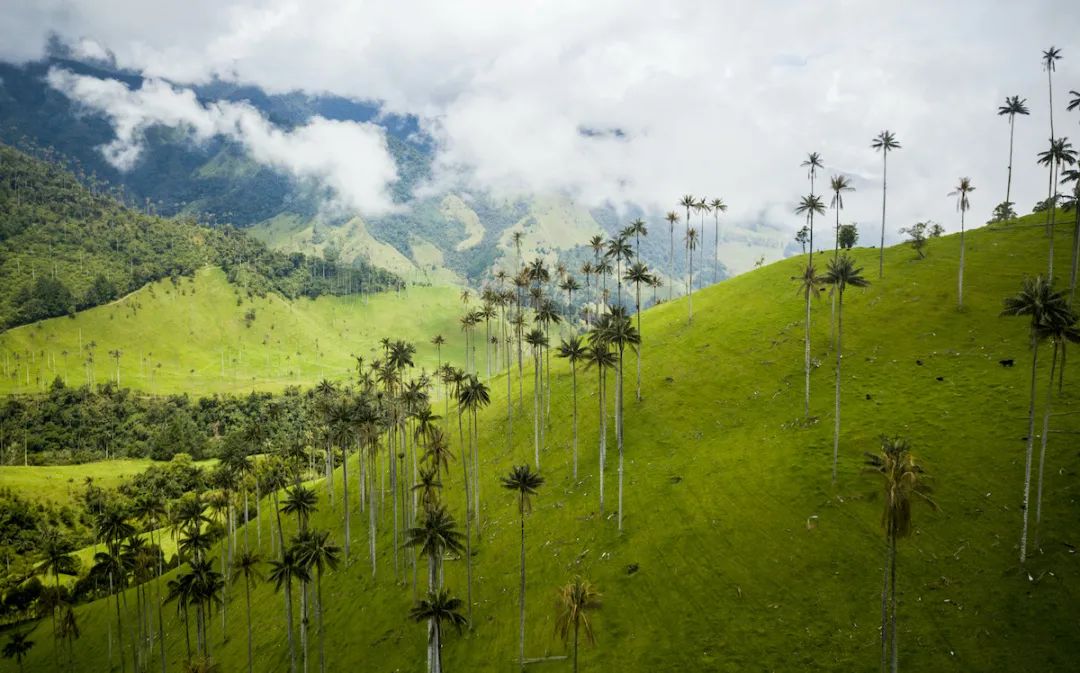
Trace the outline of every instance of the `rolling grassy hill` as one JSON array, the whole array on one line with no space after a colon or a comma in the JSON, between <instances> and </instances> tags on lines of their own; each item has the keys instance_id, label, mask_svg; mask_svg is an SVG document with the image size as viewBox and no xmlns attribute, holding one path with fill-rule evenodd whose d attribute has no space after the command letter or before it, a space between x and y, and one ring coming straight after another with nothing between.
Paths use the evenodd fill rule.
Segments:
<instances>
[{"instance_id":1,"label":"rolling grassy hill","mask_svg":"<svg viewBox=\"0 0 1080 673\"><path fill-rule=\"evenodd\" d=\"M120 385L149 392L206 394L280 389L289 385L311 385L322 378L341 379L355 372L355 354L369 359L381 355L380 338L388 336L412 341L417 348L416 366L432 371L438 362L430 338L440 332L447 338L443 359L461 360L464 348L456 318L461 309L457 288L448 287L410 287L400 293L386 292L369 295L287 300L276 294L250 297L228 281L219 269L207 267L191 278L153 283L117 301L67 317L56 318L13 329L0 336L0 357L4 357L4 376L0 378L0 393L39 392L58 375L72 385L86 384L89 376L99 384L116 379L117 361L109 352L119 350ZM87 365L91 343L94 362L92 368ZM250 325L244 317L254 311Z\"/></svg>"},{"instance_id":2,"label":"rolling grassy hill","mask_svg":"<svg viewBox=\"0 0 1080 673\"><path fill-rule=\"evenodd\" d=\"M595 617L598 645L582 650L582 670L655 671L875 671L878 666L881 579L884 556L879 480L862 472L863 452L877 450L881 433L906 435L932 480L940 512L916 507L914 534L899 547L901 669L912 671L1073 671L1080 646L1080 559L1076 556L1080 458L1073 438L1080 429L1080 414L1055 416L1048 454L1041 547L1022 570L1017 559L1028 393L1027 325L1023 320L998 317L1003 296L1015 293L1023 276L1045 270L1045 240L1036 215L1007 230L981 229L968 234L965 310L956 311L957 236L934 240L924 261L904 246L887 250L884 281L877 278L877 250L853 251L873 285L847 292L844 311L843 419L838 486L831 485L834 353L830 352L828 301L814 307L812 420L802 423L802 305L792 281L804 259L781 261L700 292L694 296L695 322L687 325L685 299L655 307L643 316L643 401L633 400L633 355L627 366L625 533L618 535L610 508L617 494L614 449L608 467L608 515L598 516L596 372L579 372L582 469L576 482L569 476L571 379L566 363L554 363L551 423L541 463L546 480L527 520L528 599L527 656L544 659L565 653L553 636L555 590L576 573L590 578L603 593L604 607ZM505 379L491 381L493 404L480 415L482 533L475 547L474 630L445 636L446 671L516 671L519 532L515 499L497 484L512 464L532 461L531 373L525 372L524 409L515 404L512 442L507 440ZM329 670L423 671L426 629L406 619L413 597L411 572L395 580L387 510L383 512L376 580L366 559L366 516L353 516L353 559L325 580ZM263 584L254 593L256 671L288 670L282 597ZM73 648L81 671L109 671L106 634L114 605L101 601L78 610L82 635ZM230 591L227 640L214 618L211 649L227 672L246 668L242 589ZM53 670L49 623L44 619L31 636L38 643L26 664L29 671ZM167 606L169 670L177 670L184 651L183 626ZM445 494L460 522L463 509L460 464L454 463ZM321 509L312 522L341 536L341 508L329 509L320 486ZM1075 412L1080 391L1070 372L1055 409ZM465 566L447 562L447 587L465 596ZM552 659L528 667L538 671L569 670L569 661ZM1040 395L1045 395L1046 371L1040 371ZM314 635L311 667L318 666ZM1069 276L1063 259L1056 275Z\"/></svg>"}]
</instances>

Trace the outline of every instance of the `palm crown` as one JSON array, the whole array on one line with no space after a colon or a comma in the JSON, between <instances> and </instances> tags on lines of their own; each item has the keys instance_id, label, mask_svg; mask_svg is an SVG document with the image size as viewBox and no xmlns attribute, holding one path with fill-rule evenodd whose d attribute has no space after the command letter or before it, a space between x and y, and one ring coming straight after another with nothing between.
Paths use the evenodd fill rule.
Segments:
<instances>
[{"instance_id":1,"label":"palm crown","mask_svg":"<svg viewBox=\"0 0 1080 673\"><path fill-rule=\"evenodd\" d=\"M1048 49L1043 51L1042 58L1043 68L1052 72L1056 70L1056 61L1061 60L1061 50L1056 47L1052 46Z\"/></svg>"},{"instance_id":2,"label":"palm crown","mask_svg":"<svg viewBox=\"0 0 1080 673\"><path fill-rule=\"evenodd\" d=\"M832 176L830 180L830 188L833 193L831 207L836 208L843 209L843 192L854 191L854 187L851 186L851 182L847 176L841 174Z\"/></svg>"},{"instance_id":3,"label":"palm crown","mask_svg":"<svg viewBox=\"0 0 1080 673\"><path fill-rule=\"evenodd\" d=\"M882 151L887 153L892 150L901 148L900 144L896 139L895 135L890 130L882 130L872 142L871 147L876 150Z\"/></svg>"},{"instance_id":4,"label":"palm crown","mask_svg":"<svg viewBox=\"0 0 1080 673\"><path fill-rule=\"evenodd\" d=\"M957 186L948 196L957 196L957 209L962 212L968 211L970 204L968 195L975 190L969 177L961 177Z\"/></svg>"},{"instance_id":5,"label":"palm crown","mask_svg":"<svg viewBox=\"0 0 1080 673\"><path fill-rule=\"evenodd\" d=\"M523 514L531 509L531 502L530 497L537 494L539 488L544 484L545 480L538 472L534 472L529 464L513 467L509 475L501 478L502 485L505 489L518 492L519 512Z\"/></svg>"},{"instance_id":6,"label":"palm crown","mask_svg":"<svg viewBox=\"0 0 1080 673\"><path fill-rule=\"evenodd\" d=\"M1017 115L1029 115L1029 111L1026 105L1026 99L1021 99L1017 94L1006 98L1006 103L998 108L998 114L1002 116L1007 115L1011 117Z\"/></svg>"}]
</instances>

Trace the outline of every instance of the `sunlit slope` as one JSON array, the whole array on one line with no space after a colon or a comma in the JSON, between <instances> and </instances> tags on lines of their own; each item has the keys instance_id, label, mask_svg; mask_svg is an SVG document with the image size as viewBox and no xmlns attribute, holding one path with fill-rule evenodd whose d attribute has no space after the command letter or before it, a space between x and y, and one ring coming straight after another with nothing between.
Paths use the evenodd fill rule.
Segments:
<instances>
[{"instance_id":1,"label":"sunlit slope","mask_svg":"<svg viewBox=\"0 0 1080 673\"><path fill-rule=\"evenodd\" d=\"M220 270L207 268L191 279L181 278L175 286L168 280L152 284L112 304L87 310L71 318L57 318L21 327L0 335L0 352L5 360L0 392L38 392L60 375L70 385L116 380L117 362L114 354L118 349L120 385L150 392L200 394L280 389L289 385L310 385L323 378L340 379L355 373L355 355L369 359L381 356L380 338L389 337L409 340L417 346L416 366L432 371L438 362L430 338L440 332L448 339L442 355L456 361L464 350L456 315L460 312L459 290L451 287L411 287L401 292L289 301L276 294L252 298L227 281Z\"/></svg>"},{"instance_id":2,"label":"sunlit slope","mask_svg":"<svg viewBox=\"0 0 1080 673\"><path fill-rule=\"evenodd\" d=\"M553 634L556 588L577 573L589 577L603 592L604 608L595 617L598 646L582 649L582 671L875 671L878 667L881 580L884 555L879 481L862 473L863 452L876 450L881 433L906 435L935 486L939 512L916 506L914 534L899 546L901 668L913 671L1072 671L1080 644L1077 476L1080 415L1054 417L1047 460L1041 545L1022 572L1017 560L1029 372L1026 323L998 316L1002 297L1016 291L1024 274L1044 271L1046 242L1039 226L1002 231L978 230L968 234L965 311L956 311L957 236L933 241L923 261L905 246L887 250L884 280L877 279L877 250L854 251L872 286L849 291L844 302L843 418L838 486L831 486L834 354L829 348L829 300L813 305L813 423L802 427L802 306L792 281L806 257L770 265L694 295L695 322L688 326L686 300L663 305L644 314L643 401L634 401L634 356L627 359L625 532L615 531L616 461L612 447L606 482L608 517L598 517L596 372L578 372L581 468L578 482L570 480L571 378L566 364L553 360L553 408L541 468L547 480L527 521L528 602L527 655L536 659L565 653ZM515 671L519 532L515 500L496 479L532 455L532 374L526 368L522 407L518 407L515 371L513 440L507 443L505 378L492 380L492 405L480 415L482 534L474 549L474 631L446 637L445 668L449 671ZM382 515L376 580L366 559L367 522L353 501L352 564L327 576L328 670L422 671L426 630L406 619L413 597L411 571L395 583L388 497ZM254 593L256 671L288 670L282 597L265 584ZM74 650L83 671L107 671L106 623L113 606L100 602L79 611L83 635ZM246 667L242 589L232 588L227 642L222 642L219 617L214 619L212 651L227 671ZM52 665L48 619L37 628L28 670L47 671ZM182 626L168 605L169 657L174 670L184 654ZM320 511L312 523L341 535L341 507L331 511L320 486ZM453 463L446 494L459 521L463 515L460 461ZM447 562L447 586L465 597L465 563ZM1077 410L1077 386L1070 368L1057 411ZM568 660L530 664L530 670L569 670ZM263 521L262 540L269 555L269 521ZM1066 254L1055 275L1068 278ZM317 639L312 636L312 667L317 666ZM1045 395L1045 370L1040 370L1040 396ZM355 499L355 461L349 466Z\"/></svg>"}]
</instances>

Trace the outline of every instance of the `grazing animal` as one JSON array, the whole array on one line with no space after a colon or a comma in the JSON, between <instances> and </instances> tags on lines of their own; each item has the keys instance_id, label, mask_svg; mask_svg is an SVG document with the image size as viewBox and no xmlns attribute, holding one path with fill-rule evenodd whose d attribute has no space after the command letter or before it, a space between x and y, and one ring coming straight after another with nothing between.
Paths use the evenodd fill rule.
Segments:
<instances>
[{"instance_id":1,"label":"grazing animal","mask_svg":"<svg viewBox=\"0 0 1080 673\"><path fill-rule=\"evenodd\" d=\"M1014 363L1014 359L1003 359L999 360L999 364L1004 367L1009 368L1013 367Z\"/></svg>"}]
</instances>

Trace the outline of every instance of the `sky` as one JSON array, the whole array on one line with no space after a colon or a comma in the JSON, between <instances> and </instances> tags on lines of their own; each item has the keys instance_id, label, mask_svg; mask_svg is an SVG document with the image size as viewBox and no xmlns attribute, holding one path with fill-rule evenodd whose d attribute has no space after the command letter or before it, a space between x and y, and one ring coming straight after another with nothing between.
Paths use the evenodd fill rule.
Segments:
<instances>
[{"instance_id":1,"label":"sky","mask_svg":"<svg viewBox=\"0 0 1080 673\"><path fill-rule=\"evenodd\" d=\"M1048 173L1034 161L1049 139L1047 76L1040 53L1053 44L1064 50L1053 76L1055 131L1080 143L1080 111L1066 112L1070 89L1080 91L1080 6L1074 0L883 2L856 0L712 2L481 0L436 1L224 0L8 0L0 5L0 61L23 62L42 58L51 39L67 45L81 58L104 59L152 78L140 91L54 69L49 84L112 119L118 138L101 150L121 169L138 161L141 133L154 122L185 127L195 141L220 133L241 142L255 159L300 176L317 176L361 213L376 214L393 209L388 187L398 177L379 126L315 119L291 132L276 128L248 105L197 101L186 87L216 78L257 85L271 92L329 93L377 103L387 112L414 114L436 143L436 171L423 190L476 189L501 194L564 193L587 205L639 205L659 216L687 193L726 200L729 219L749 224L763 221L795 231L802 223L793 206L810 188L802 162L810 151L821 152L826 166L815 188L821 194L830 174L848 174L857 190L844 198L843 221L858 221L866 245L880 226L882 158L869 144L883 128L893 131L903 147L888 156L888 239L897 240L897 228L930 218L953 232L960 227L954 199L947 196L962 175L975 184L968 224L981 224L1004 197L1010 127L996 110L1010 94L1025 97L1032 114L1017 119L1012 197L1022 213L1046 195Z\"/></svg>"}]
</instances>

